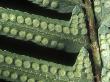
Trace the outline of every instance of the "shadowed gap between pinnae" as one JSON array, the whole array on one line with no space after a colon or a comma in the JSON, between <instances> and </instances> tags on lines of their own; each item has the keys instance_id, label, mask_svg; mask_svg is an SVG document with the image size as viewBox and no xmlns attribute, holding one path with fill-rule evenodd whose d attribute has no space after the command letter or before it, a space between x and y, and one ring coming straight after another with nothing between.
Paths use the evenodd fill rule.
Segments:
<instances>
[{"instance_id":1,"label":"shadowed gap between pinnae","mask_svg":"<svg viewBox=\"0 0 110 82\"><path fill-rule=\"evenodd\" d=\"M11 1L5 0L0 0L0 5L1 7L13 9L18 10L25 12L27 12L31 14L42 15L43 16L52 18L61 20L65 20L69 21L71 16L71 13L60 13L54 10L50 10L43 7L38 6L37 4L32 4L34 3L29 2L26 0L9 0Z\"/></svg>"},{"instance_id":2,"label":"shadowed gap between pinnae","mask_svg":"<svg viewBox=\"0 0 110 82\"><path fill-rule=\"evenodd\" d=\"M63 51L53 49L45 47L39 46L38 45L33 43L29 41L24 41L18 40L11 38L9 38L5 36L0 35L0 49L6 50L11 52L13 53L17 53L22 55L26 55L31 57L35 57L36 58L45 60L53 62L60 64L66 65L69 66L73 66L76 60L78 53L67 53Z\"/></svg>"}]
</instances>

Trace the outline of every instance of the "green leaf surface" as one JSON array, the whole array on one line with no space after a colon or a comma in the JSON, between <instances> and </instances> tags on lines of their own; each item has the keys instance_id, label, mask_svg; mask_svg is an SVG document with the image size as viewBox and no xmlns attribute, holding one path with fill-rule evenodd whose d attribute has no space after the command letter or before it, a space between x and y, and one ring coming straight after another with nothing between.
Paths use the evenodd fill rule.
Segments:
<instances>
[{"instance_id":1,"label":"green leaf surface","mask_svg":"<svg viewBox=\"0 0 110 82\"><path fill-rule=\"evenodd\" d=\"M44 81L49 82L63 82L76 81L74 82L86 81L86 80L91 82L93 80L93 76L91 67L91 63L89 59L89 55L86 49L84 48L83 47L80 51L75 64L72 66L67 66L50 62L43 60L22 55L17 54L6 51L0 50L0 59L4 59L4 61L1 61L0 64L0 78L5 79L9 81L20 82L22 82L22 80L25 80L24 76L27 77L26 80L35 80L31 82L37 81L41 81L40 80L44 82ZM38 68L39 66L39 69L36 69L36 67ZM22 62L18 62L18 60L20 61ZM10 63L8 62L13 61ZM17 77L22 77L20 78ZM85 78L82 77L87 77ZM14 73L14 77L13 75ZM15 75L16 73L16 77ZM10 76L11 74L11 78ZM52 70L53 69L55 70Z\"/></svg>"},{"instance_id":2,"label":"green leaf surface","mask_svg":"<svg viewBox=\"0 0 110 82\"><path fill-rule=\"evenodd\" d=\"M85 22L85 17L81 9L77 6L76 6L73 11L72 14L70 21L67 21L55 19L44 17L39 15L29 14L30 13L23 12L16 10L9 9L3 8L1 6L0 11L0 21L1 29L0 34L3 35L17 39L23 40L26 41L32 41L32 42L37 44L43 46L51 48L55 48L57 49L66 51L72 53L79 52L79 51L83 46L88 47L88 45L87 30Z\"/></svg>"},{"instance_id":3,"label":"green leaf surface","mask_svg":"<svg viewBox=\"0 0 110 82\"><path fill-rule=\"evenodd\" d=\"M32 3L36 4L42 7L45 7L52 10L55 10L61 13L69 13L72 12L73 8L77 5L80 5L81 4L81 1L80 0L28 0L31 1ZM53 3L55 3L53 4ZM54 5L54 6L53 6Z\"/></svg>"}]
</instances>

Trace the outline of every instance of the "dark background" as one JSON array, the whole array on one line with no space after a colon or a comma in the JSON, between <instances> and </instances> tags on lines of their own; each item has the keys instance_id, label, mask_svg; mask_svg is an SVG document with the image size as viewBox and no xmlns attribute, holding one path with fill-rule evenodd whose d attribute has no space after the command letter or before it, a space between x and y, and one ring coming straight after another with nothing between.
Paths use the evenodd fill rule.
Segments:
<instances>
[{"instance_id":1,"label":"dark background","mask_svg":"<svg viewBox=\"0 0 110 82\"><path fill-rule=\"evenodd\" d=\"M11 52L17 53L19 54L23 54L33 57L40 59L42 59L50 61L61 64L72 66L74 63L77 56L75 52L74 54L66 53L67 52L52 49L39 46L31 42L27 42L19 40L14 40L16 39L9 38L5 36L0 35L0 49L7 50ZM13 9L23 11L30 13L46 16L52 18L63 20L69 20L71 16L71 13L63 14L59 13L55 11L50 10L43 8L31 3L32 2L28 2L27 0L0 0L0 7L10 8ZM0 80L0 82L5 82L7 81Z\"/></svg>"}]
</instances>

